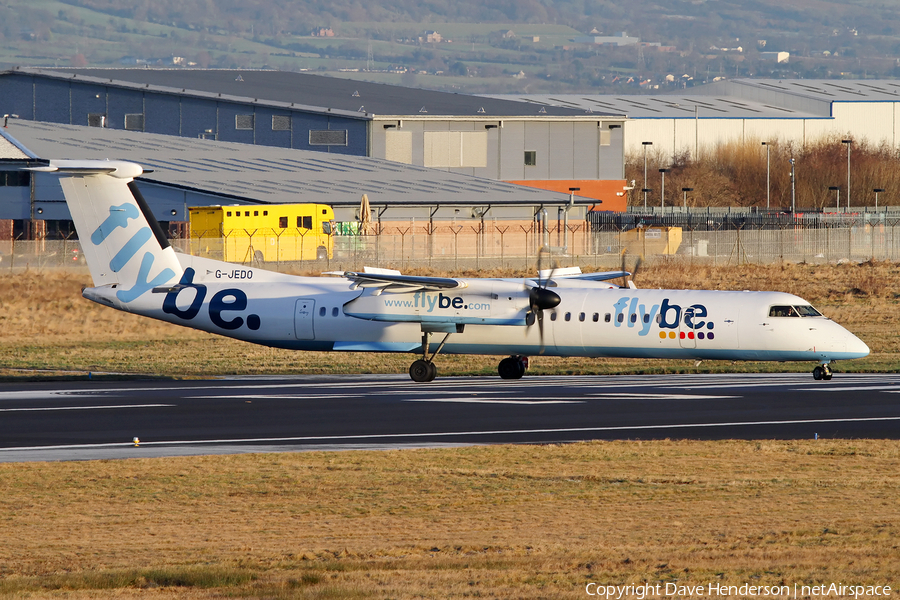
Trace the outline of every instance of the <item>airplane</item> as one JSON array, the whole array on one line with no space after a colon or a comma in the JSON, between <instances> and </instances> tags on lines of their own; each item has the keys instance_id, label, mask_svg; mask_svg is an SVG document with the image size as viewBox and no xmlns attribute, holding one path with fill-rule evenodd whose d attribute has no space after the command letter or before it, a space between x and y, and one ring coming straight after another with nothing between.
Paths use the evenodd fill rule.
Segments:
<instances>
[{"instance_id":1,"label":"airplane","mask_svg":"<svg viewBox=\"0 0 900 600\"><path fill-rule=\"evenodd\" d=\"M529 357L541 356L752 361L815 361L814 379L831 380L833 361L865 357L870 350L860 339L795 295L774 292L639 289L626 279L628 272L583 273L577 268L540 270L537 278L465 278L410 276L393 270L375 269L301 277L179 253L173 250L133 180L144 172L138 164L122 161L52 160L31 170L58 174L95 287L85 288L82 296L101 305L266 346L309 351L398 352L419 354L408 370L413 382L434 381L438 354L508 355L499 362L498 373L502 379L519 379L526 373ZM628 284L620 286L610 281L620 278Z\"/></svg>"}]
</instances>

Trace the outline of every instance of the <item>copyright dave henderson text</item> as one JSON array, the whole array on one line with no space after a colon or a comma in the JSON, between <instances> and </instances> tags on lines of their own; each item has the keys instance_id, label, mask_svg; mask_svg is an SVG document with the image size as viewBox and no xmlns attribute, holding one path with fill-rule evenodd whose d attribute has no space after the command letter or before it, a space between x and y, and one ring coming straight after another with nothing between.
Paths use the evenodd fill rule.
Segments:
<instances>
[{"instance_id":1,"label":"copyright dave henderson text","mask_svg":"<svg viewBox=\"0 0 900 600\"><path fill-rule=\"evenodd\" d=\"M714 596L718 597L731 596L748 596L789 598L793 599L807 597L846 597L861 598L884 597L891 596L891 586L849 585L837 583L813 585L804 585L800 584L776 586L743 584L739 585L728 585L719 583L701 584L696 585L672 583L658 584L605 585L592 582L585 586L586 595L603 597L607 600L621 600L627 598L635 598L642 600L647 597L675 596L680 597Z\"/></svg>"}]
</instances>

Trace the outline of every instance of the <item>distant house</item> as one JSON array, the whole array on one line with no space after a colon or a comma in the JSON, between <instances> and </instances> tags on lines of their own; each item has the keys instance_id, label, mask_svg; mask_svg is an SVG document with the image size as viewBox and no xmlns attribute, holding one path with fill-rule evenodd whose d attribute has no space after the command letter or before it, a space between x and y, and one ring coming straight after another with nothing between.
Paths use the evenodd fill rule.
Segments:
<instances>
[{"instance_id":1,"label":"distant house","mask_svg":"<svg viewBox=\"0 0 900 600\"><path fill-rule=\"evenodd\" d=\"M424 36L420 38L420 42L429 43L440 43L443 39L440 33L436 31L426 31Z\"/></svg>"},{"instance_id":2,"label":"distant house","mask_svg":"<svg viewBox=\"0 0 900 600\"><path fill-rule=\"evenodd\" d=\"M502 34L502 38L505 39L514 39L517 37L513 30L507 30Z\"/></svg>"},{"instance_id":3,"label":"distant house","mask_svg":"<svg viewBox=\"0 0 900 600\"><path fill-rule=\"evenodd\" d=\"M314 29L310 34L315 37L334 37L335 34L332 28L327 28L322 27Z\"/></svg>"},{"instance_id":4,"label":"distant house","mask_svg":"<svg viewBox=\"0 0 900 600\"><path fill-rule=\"evenodd\" d=\"M761 59L768 60L775 60L776 63L787 63L789 59L789 52L776 52L760 52L759 54Z\"/></svg>"},{"instance_id":5,"label":"distant house","mask_svg":"<svg viewBox=\"0 0 900 600\"><path fill-rule=\"evenodd\" d=\"M581 43L601 45L624 46L636 44L640 42L640 38L628 36L626 32L620 32L611 36L594 35L582 36L575 38L574 43Z\"/></svg>"}]
</instances>

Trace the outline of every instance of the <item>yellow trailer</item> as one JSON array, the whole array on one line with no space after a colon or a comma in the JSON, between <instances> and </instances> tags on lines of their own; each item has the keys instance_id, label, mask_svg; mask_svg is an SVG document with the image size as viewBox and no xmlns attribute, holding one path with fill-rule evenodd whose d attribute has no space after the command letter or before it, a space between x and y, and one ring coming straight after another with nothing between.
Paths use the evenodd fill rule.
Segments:
<instances>
[{"instance_id":1,"label":"yellow trailer","mask_svg":"<svg viewBox=\"0 0 900 600\"><path fill-rule=\"evenodd\" d=\"M333 234L335 230L334 213L330 206L318 204L282 204L278 205L250 206L244 205L190 207L190 233L192 254L232 262L249 263L253 261L268 262L333 259Z\"/></svg>"}]
</instances>

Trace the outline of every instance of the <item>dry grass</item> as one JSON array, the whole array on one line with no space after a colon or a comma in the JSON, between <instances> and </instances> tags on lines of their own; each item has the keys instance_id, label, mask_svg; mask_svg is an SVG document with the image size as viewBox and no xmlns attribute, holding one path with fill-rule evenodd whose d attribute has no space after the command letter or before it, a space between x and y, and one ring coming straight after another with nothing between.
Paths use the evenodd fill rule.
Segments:
<instances>
[{"instance_id":1,"label":"dry grass","mask_svg":"<svg viewBox=\"0 0 900 600\"><path fill-rule=\"evenodd\" d=\"M169 598L246 597L285 598L569 598L583 595L585 583L667 582L756 584L833 582L893 585L900 574L897 560L900 480L896 469L900 448L895 441L820 441L794 442L601 442L554 446L500 446L462 449L226 456L66 463L0 465L3 543L0 547L0 595L8 597L118 598L149 594Z\"/></svg>"},{"instance_id":2,"label":"dry grass","mask_svg":"<svg viewBox=\"0 0 900 600\"><path fill-rule=\"evenodd\" d=\"M105 308L81 298L80 289L91 282L88 275L63 271L0 275L0 377L73 376L69 373L106 372L192 376L211 374L333 373L404 373L410 361L409 355L307 353L264 348ZM893 333L899 328L898 294L889 283L898 279L900 267L892 262L836 265L783 265L719 267L673 263L641 271L638 282L643 287L724 289L779 290L801 295L866 341L874 353L867 359L838 364L838 370L893 371L900 369L900 338ZM707 362L697 367L690 361L603 360L541 358L533 361L534 373L703 372L809 370L808 364L732 363ZM495 372L495 358L442 356L438 361L441 374L486 374ZM460 276L523 276L521 272L466 272Z\"/></svg>"}]
</instances>

